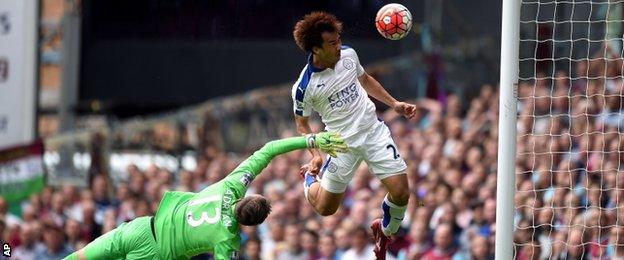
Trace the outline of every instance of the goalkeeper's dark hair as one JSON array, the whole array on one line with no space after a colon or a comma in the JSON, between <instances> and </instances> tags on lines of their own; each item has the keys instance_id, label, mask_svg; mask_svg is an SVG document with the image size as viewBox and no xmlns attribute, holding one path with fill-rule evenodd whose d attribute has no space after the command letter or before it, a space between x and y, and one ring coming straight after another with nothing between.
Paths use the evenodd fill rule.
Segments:
<instances>
[{"instance_id":1,"label":"goalkeeper's dark hair","mask_svg":"<svg viewBox=\"0 0 624 260\"><path fill-rule=\"evenodd\" d=\"M313 47L321 47L323 42L322 35L323 32L335 33L334 32L342 33L342 22L336 18L336 16L326 12L313 12L306 15L299 21L295 25L293 32L294 39L299 48L305 51L311 52Z\"/></svg>"},{"instance_id":2,"label":"goalkeeper's dark hair","mask_svg":"<svg viewBox=\"0 0 624 260\"><path fill-rule=\"evenodd\" d=\"M235 210L238 223L245 226L252 226L260 224L265 220L271 211L271 206L269 201L264 197L260 195L251 195L240 200L237 204Z\"/></svg>"}]
</instances>

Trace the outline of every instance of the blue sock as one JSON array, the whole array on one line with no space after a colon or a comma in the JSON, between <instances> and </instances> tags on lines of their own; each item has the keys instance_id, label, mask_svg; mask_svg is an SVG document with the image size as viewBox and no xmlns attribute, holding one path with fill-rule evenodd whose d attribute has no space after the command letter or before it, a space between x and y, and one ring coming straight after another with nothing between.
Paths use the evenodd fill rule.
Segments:
<instances>
[{"instance_id":1,"label":"blue sock","mask_svg":"<svg viewBox=\"0 0 624 260\"><path fill-rule=\"evenodd\" d=\"M307 186L308 188L313 184L311 183L317 182L316 178L310 174L306 173L305 176L305 186Z\"/></svg>"},{"instance_id":2,"label":"blue sock","mask_svg":"<svg viewBox=\"0 0 624 260\"><path fill-rule=\"evenodd\" d=\"M392 235L397 232L403 220L405 212L407 208L407 205L403 206L398 206L388 200L388 196L387 194L382 203L383 216L382 219L382 229L385 235L388 236Z\"/></svg>"},{"instance_id":3,"label":"blue sock","mask_svg":"<svg viewBox=\"0 0 624 260\"><path fill-rule=\"evenodd\" d=\"M308 191L311 185L316 182L318 181L315 176L312 175L307 172L305 174L303 186L304 186L304 195L307 200L308 198Z\"/></svg>"}]
</instances>

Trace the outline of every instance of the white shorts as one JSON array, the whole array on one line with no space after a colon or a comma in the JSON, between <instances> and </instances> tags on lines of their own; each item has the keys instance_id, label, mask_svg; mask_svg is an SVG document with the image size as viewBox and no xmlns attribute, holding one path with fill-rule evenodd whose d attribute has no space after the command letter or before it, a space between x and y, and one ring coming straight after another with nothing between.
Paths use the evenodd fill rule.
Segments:
<instances>
[{"instance_id":1,"label":"white shorts","mask_svg":"<svg viewBox=\"0 0 624 260\"><path fill-rule=\"evenodd\" d=\"M347 153L339 153L337 158L332 157L328 157L321 169L321 186L326 190L332 193L344 193L356 170L362 161L366 162L370 172L381 180L394 175L404 174L407 167L405 162L399 154L399 150L391 136L390 130L384 122L378 122L362 135L355 137L359 141L349 142L350 137L346 140L350 151Z\"/></svg>"}]
</instances>

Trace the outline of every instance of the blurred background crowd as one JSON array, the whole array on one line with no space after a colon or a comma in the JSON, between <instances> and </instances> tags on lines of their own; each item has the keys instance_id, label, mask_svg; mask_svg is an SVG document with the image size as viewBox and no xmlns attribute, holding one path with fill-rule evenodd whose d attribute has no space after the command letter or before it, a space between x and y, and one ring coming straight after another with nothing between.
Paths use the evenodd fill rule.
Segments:
<instances>
[{"instance_id":1,"label":"blurred background crowd","mask_svg":"<svg viewBox=\"0 0 624 260\"><path fill-rule=\"evenodd\" d=\"M574 65L578 80L570 80L565 71L558 71L552 81L545 76L519 85L518 147L515 239L517 259L569 258L615 259L624 253L620 248L624 234L620 221L624 181L618 173L624 142L619 131L624 125L624 117L621 110L624 85L621 76L622 59L610 61L580 62ZM454 93L439 99L424 98L413 101L420 106L416 118L409 120L399 117L391 110L379 109L379 115L389 127L407 164L412 195L402 229L390 245L389 259L492 259L495 235L498 96L495 86L484 85L476 97L466 104ZM87 189L67 184L54 187L48 186L22 203L22 218L8 213L6 202L0 201L2 239L15 247L14 255L20 259L55 259L81 247L98 236L129 220L154 213L164 192L169 190L198 191L220 180L238 165L250 152L227 152L216 144L209 142L197 152L195 168L173 171L152 164L141 166L128 164L123 178L112 178L105 172L91 172ZM321 217L304 201L299 168L311 158L304 149L277 157L250 186L249 193L264 194L272 203L274 209L265 223L257 227L243 227L241 256L246 259L369 259L373 257L369 226L372 220L382 215L380 204L386 192L363 163L350 184L342 207L334 216ZM294 136L294 128L283 128L278 135L282 138ZM608 80L585 80L605 72ZM321 132L322 126L317 121L313 130Z\"/></svg>"}]
</instances>

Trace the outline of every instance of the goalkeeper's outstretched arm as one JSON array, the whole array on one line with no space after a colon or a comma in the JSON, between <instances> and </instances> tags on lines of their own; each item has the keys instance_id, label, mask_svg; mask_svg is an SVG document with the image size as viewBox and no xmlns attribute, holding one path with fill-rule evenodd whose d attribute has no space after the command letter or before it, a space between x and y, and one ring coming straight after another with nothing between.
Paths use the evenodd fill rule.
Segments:
<instances>
[{"instance_id":1,"label":"goalkeeper's outstretched arm","mask_svg":"<svg viewBox=\"0 0 624 260\"><path fill-rule=\"evenodd\" d=\"M347 151L347 146L338 134L331 132L324 132L316 134L309 134L304 136L281 139L269 142L238 166L230 175L242 172L252 174L254 178L266 167L275 156L296 150L310 148L316 148L335 157L338 152L343 153Z\"/></svg>"}]
</instances>

